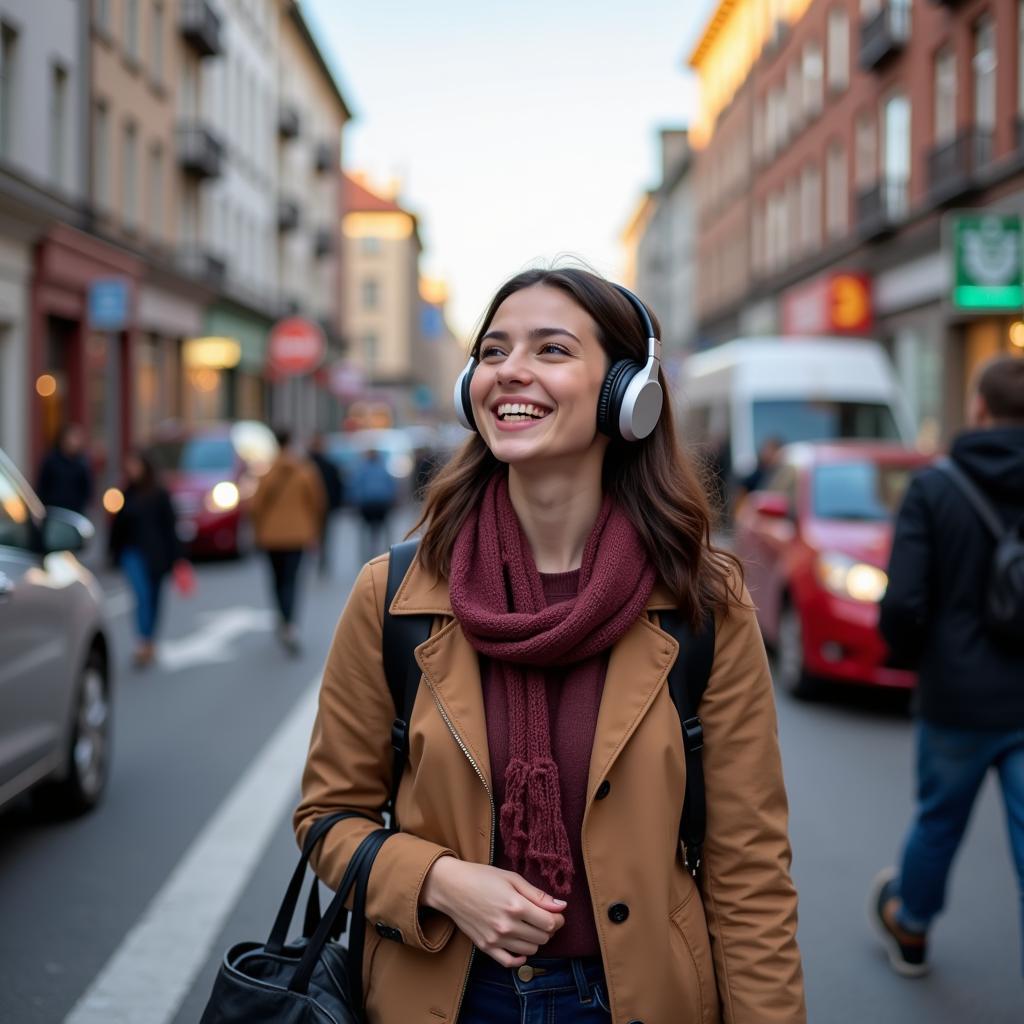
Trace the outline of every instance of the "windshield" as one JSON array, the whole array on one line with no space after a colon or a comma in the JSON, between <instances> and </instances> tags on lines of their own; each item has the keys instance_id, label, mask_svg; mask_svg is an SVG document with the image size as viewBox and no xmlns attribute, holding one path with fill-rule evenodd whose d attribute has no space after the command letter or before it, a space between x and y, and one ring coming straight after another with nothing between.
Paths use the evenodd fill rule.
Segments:
<instances>
[{"instance_id":1,"label":"windshield","mask_svg":"<svg viewBox=\"0 0 1024 1024\"><path fill-rule=\"evenodd\" d=\"M759 451L765 439L775 438L784 444L801 441L828 440L844 438L878 440L900 440L898 429L891 409L887 404L870 402L793 399L757 401L753 402L753 422L755 449Z\"/></svg>"},{"instance_id":2,"label":"windshield","mask_svg":"<svg viewBox=\"0 0 1024 1024\"><path fill-rule=\"evenodd\" d=\"M233 446L228 438L196 438L183 442L165 442L155 445L151 450L152 457L157 467L162 470L185 472L194 471L202 472L229 471L234 467L235 456Z\"/></svg>"},{"instance_id":3,"label":"windshield","mask_svg":"<svg viewBox=\"0 0 1024 1024\"><path fill-rule=\"evenodd\" d=\"M887 521L894 517L913 471L913 467L894 465L881 466L868 462L845 462L817 467L812 476L812 513L818 518L832 520Z\"/></svg>"}]
</instances>

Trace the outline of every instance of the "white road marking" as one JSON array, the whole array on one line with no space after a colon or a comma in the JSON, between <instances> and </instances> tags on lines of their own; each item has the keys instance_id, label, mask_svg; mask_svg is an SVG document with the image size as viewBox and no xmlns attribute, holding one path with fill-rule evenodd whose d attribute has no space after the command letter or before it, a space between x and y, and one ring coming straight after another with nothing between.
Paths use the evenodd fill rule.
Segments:
<instances>
[{"instance_id":1,"label":"white road marking","mask_svg":"<svg viewBox=\"0 0 1024 1024\"><path fill-rule=\"evenodd\" d=\"M196 665L230 661L234 659L233 641L248 632L264 632L272 629L275 621L275 615L267 609L237 606L204 614L205 623L185 637L161 641L157 647L157 662L163 668L173 672Z\"/></svg>"},{"instance_id":2,"label":"white road marking","mask_svg":"<svg viewBox=\"0 0 1024 1024\"><path fill-rule=\"evenodd\" d=\"M196 977L208 961L213 943L259 862L280 820L294 798L315 714L319 679L301 698L193 842L143 914L67 1016L64 1024L166 1024L174 1018Z\"/></svg>"}]
</instances>

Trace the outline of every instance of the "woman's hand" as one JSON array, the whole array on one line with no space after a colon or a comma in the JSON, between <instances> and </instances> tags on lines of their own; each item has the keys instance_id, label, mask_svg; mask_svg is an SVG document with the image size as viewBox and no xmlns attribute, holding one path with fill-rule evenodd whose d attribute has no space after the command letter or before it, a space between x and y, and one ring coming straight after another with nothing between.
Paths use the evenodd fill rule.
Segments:
<instances>
[{"instance_id":1,"label":"woman's hand","mask_svg":"<svg viewBox=\"0 0 1024 1024\"><path fill-rule=\"evenodd\" d=\"M421 903L447 915L474 944L502 966L513 968L523 965L565 923L561 912L566 904L530 884L516 873L460 860L452 856L444 856L435 861L423 883Z\"/></svg>"}]
</instances>

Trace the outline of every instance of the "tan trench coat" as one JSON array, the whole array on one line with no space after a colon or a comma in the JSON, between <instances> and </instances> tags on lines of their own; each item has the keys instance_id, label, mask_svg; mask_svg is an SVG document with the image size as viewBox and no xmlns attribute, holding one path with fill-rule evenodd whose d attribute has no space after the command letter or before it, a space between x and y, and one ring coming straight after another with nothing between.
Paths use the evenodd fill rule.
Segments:
<instances>
[{"instance_id":1,"label":"tan trench coat","mask_svg":"<svg viewBox=\"0 0 1024 1024\"><path fill-rule=\"evenodd\" d=\"M254 527L257 545L264 550L294 550L310 547L320 539L323 520L327 505L326 493L318 470L312 462L298 457L289 452L283 452L260 481L256 492L251 500L250 513Z\"/></svg>"},{"instance_id":2,"label":"tan trench coat","mask_svg":"<svg viewBox=\"0 0 1024 1024\"><path fill-rule=\"evenodd\" d=\"M713 672L701 707L708 816L700 891L683 866L677 832L685 780L680 724L665 681L679 645L645 617L637 621L611 651L593 748L583 829L583 852L615 1024L802 1024L805 1020L802 970L796 941L797 899L789 874L786 797L782 779L771 681L761 637L745 591L745 605L718 622ZM455 1024L473 956L482 956L446 916L419 907L420 888L434 860L447 853L485 864L493 857L495 813L478 658L453 617L446 584L414 563L393 601L392 613L436 615L433 635L415 651L423 675L410 722L410 756L397 801L402 832L386 841L371 872L364 974L368 1017L372 1024ZM391 771L390 732L394 711L382 669L381 634L388 556L381 556L363 568L341 617L327 661L295 825L300 843L312 820L343 808L375 813L388 797ZM323 844L317 872L329 884L337 885L349 857L373 823L347 819L333 829ZM653 612L672 606L668 594L657 586L647 607ZM608 917L612 904L626 904L629 917L617 924ZM602 800L594 795L605 780L611 788Z\"/></svg>"}]
</instances>

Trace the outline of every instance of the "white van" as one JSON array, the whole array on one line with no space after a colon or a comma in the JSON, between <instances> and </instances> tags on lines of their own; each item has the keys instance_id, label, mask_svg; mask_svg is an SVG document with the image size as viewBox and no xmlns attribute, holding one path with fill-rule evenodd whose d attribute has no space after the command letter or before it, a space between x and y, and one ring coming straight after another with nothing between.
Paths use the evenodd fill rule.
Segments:
<instances>
[{"instance_id":1,"label":"white van","mask_svg":"<svg viewBox=\"0 0 1024 1024\"><path fill-rule=\"evenodd\" d=\"M888 356L880 345L872 340L828 337L779 337L741 338L686 358L683 368L680 402L683 438L687 443L700 445L715 458L723 472L734 480L754 471L759 448L766 439L774 438L783 443L844 438L894 440L913 445L915 436L911 413Z\"/></svg>"}]
</instances>

